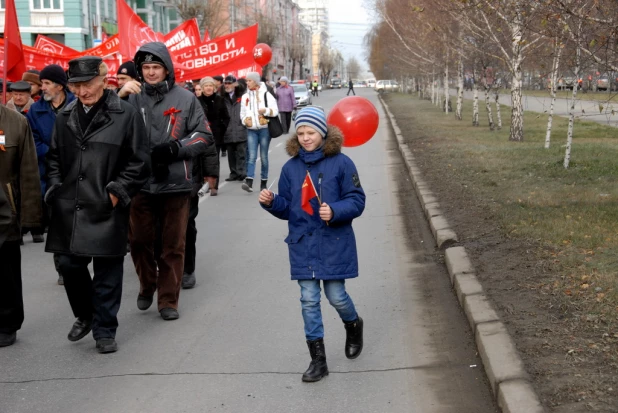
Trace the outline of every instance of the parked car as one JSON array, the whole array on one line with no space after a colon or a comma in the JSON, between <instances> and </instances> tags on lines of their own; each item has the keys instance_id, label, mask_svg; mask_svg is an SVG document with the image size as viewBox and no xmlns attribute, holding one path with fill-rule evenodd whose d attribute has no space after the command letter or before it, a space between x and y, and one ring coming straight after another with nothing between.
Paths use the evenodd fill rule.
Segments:
<instances>
[{"instance_id":1,"label":"parked car","mask_svg":"<svg viewBox=\"0 0 618 413\"><path fill-rule=\"evenodd\" d=\"M340 89L342 88L342 84L341 80L337 78L332 78L334 79L331 79L329 86L330 89Z\"/></svg>"},{"instance_id":2,"label":"parked car","mask_svg":"<svg viewBox=\"0 0 618 413\"><path fill-rule=\"evenodd\" d=\"M369 79L367 82L367 87L374 88L375 88L376 84L376 80L374 79Z\"/></svg>"},{"instance_id":3,"label":"parked car","mask_svg":"<svg viewBox=\"0 0 618 413\"><path fill-rule=\"evenodd\" d=\"M305 84L290 84L294 91L296 101L298 106L306 106L312 104L312 95L310 91Z\"/></svg>"},{"instance_id":4,"label":"parked car","mask_svg":"<svg viewBox=\"0 0 618 413\"><path fill-rule=\"evenodd\" d=\"M379 93L390 92L397 92L401 89L399 85L396 81L392 80L377 80L375 88L373 89Z\"/></svg>"}]
</instances>

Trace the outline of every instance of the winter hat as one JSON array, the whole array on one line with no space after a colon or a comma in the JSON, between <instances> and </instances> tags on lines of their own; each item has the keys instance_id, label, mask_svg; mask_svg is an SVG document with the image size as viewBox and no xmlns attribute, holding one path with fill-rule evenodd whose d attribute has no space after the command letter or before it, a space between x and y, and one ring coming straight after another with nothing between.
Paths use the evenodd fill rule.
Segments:
<instances>
[{"instance_id":1,"label":"winter hat","mask_svg":"<svg viewBox=\"0 0 618 413\"><path fill-rule=\"evenodd\" d=\"M40 77L39 78L40 72L37 70L33 69L27 71L23 73L22 80L25 81L34 83L40 86L41 86L41 82Z\"/></svg>"},{"instance_id":2,"label":"winter hat","mask_svg":"<svg viewBox=\"0 0 618 413\"><path fill-rule=\"evenodd\" d=\"M52 64L45 67L40 73L39 77L40 81L47 79L48 80L66 87L67 83L67 76L64 70L60 65Z\"/></svg>"},{"instance_id":3,"label":"winter hat","mask_svg":"<svg viewBox=\"0 0 618 413\"><path fill-rule=\"evenodd\" d=\"M250 72L246 75L246 79L254 81L255 83L259 85L261 81L260 76L258 72Z\"/></svg>"},{"instance_id":4,"label":"winter hat","mask_svg":"<svg viewBox=\"0 0 618 413\"><path fill-rule=\"evenodd\" d=\"M279 81L283 81L284 82L289 83L289 81L287 77L286 76L282 76L279 80Z\"/></svg>"},{"instance_id":5,"label":"winter hat","mask_svg":"<svg viewBox=\"0 0 618 413\"><path fill-rule=\"evenodd\" d=\"M232 75L225 76L224 83L236 83L237 79Z\"/></svg>"},{"instance_id":6,"label":"winter hat","mask_svg":"<svg viewBox=\"0 0 618 413\"><path fill-rule=\"evenodd\" d=\"M221 83L223 83L224 78L222 77L224 76L216 75L218 76L213 76L213 79Z\"/></svg>"},{"instance_id":7,"label":"winter hat","mask_svg":"<svg viewBox=\"0 0 618 413\"><path fill-rule=\"evenodd\" d=\"M200 85L203 89L204 88L206 84L210 83L214 86L215 85L215 81L214 78L210 77L205 77L200 80Z\"/></svg>"},{"instance_id":8,"label":"winter hat","mask_svg":"<svg viewBox=\"0 0 618 413\"><path fill-rule=\"evenodd\" d=\"M295 126L296 130L302 126L308 126L317 131L323 138L326 137L327 131L326 115L323 110L315 107L305 107L298 112L295 119Z\"/></svg>"},{"instance_id":9,"label":"winter hat","mask_svg":"<svg viewBox=\"0 0 618 413\"><path fill-rule=\"evenodd\" d=\"M138 75L136 70L135 65L132 61L129 61L125 62L118 68L117 75L125 75L130 77L133 79L137 79Z\"/></svg>"}]
</instances>

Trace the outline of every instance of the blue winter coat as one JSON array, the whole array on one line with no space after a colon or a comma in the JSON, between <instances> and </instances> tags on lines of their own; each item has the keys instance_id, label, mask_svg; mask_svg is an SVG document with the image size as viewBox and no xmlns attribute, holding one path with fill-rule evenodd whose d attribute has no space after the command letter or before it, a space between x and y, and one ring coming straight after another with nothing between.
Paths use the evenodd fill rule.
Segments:
<instances>
[{"instance_id":1,"label":"blue winter coat","mask_svg":"<svg viewBox=\"0 0 618 413\"><path fill-rule=\"evenodd\" d=\"M44 195L47 187L46 166L45 160L50 144L56 118L56 115L51 106L52 103L45 101L42 97L31 106L26 116L31 128L36 148L42 195ZM71 101L75 100L75 96L66 89L66 97L65 108Z\"/></svg>"},{"instance_id":2,"label":"blue winter coat","mask_svg":"<svg viewBox=\"0 0 618 413\"><path fill-rule=\"evenodd\" d=\"M356 243L351 221L361 215L365 206L365 194L361 186L356 168L352 160L341 152L343 137L339 129L329 126L324 146L313 152L306 152L301 147L295 135L287 141L286 151L293 157L283 166L279 182L279 193L275 195L272 206L263 208L276 217L288 221L289 233L285 241L288 245L292 280L317 279L328 280L353 278L358 276L358 263ZM314 197L310 202L314 212L312 216L301 208L301 190L308 170L321 201L327 203L333 211L333 218L327 225L319 216L319 201Z\"/></svg>"}]
</instances>

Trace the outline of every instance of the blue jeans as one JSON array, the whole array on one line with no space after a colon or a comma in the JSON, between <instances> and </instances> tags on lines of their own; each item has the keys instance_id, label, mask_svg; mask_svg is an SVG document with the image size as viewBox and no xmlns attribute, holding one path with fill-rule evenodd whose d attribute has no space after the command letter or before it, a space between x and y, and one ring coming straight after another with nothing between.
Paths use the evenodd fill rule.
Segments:
<instances>
[{"instance_id":1,"label":"blue jeans","mask_svg":"<svg viewBox=\"0 0 618 413\"><path fill-rule=\"evenodd\" d=\"M260 148L261 170L261 180L268 180L268 151L271 138L267 127L262 129L255 130L247 129L248 135L247 148L248 152L247 169L247 178L253 179L255 174L255 165L257 157L258 144Z\"/></svg>"},{"instance_id":2,"label":"blue jeans","mask_svg":"<svg viewBox=\"0 0 618 413\"><path fill-rule=\"evenodd\" d=\"M301 298L302 314L304 322L305 335L307 340L316 340L324 337L324 331L320 303L321 295L320 280L315 280L299 280L298 283L301 288ZM344 280L323 280L325 294L330 303L337 311L344 322L355 321L358 317L354 304L350 296L346 293Z\"/></svg>"}]
</instances>

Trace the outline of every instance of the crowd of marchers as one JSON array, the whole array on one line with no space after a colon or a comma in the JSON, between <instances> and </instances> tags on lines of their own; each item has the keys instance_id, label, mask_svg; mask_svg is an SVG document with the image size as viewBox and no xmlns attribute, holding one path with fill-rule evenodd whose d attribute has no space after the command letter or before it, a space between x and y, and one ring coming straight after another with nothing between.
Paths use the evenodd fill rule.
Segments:
<instances>
[{"instance_id":1,"label":"crowd of marchers","mask_svg":"<svg viewBox=\"0 0 618 413\"><path fill-rule=\"evenodd\" d=\"M56 64L25 72L21 80L11 84L6 105L0 105L0 253L3 287L0 291L0 348L13 345L25 319L21 273L21 246L28 231L35 243L45 242L45 251L52 253L59 284L64 286L75 320L68 333L68 340L77 342L92 332L98 353L117 352L116 334L122 291L124 257L129 251L140 283L136 304L140 311L149 310L155 299L162 320L177 320L180 290L195 287L197 222L200 195L218 195L220 155L228 158L230 174L225 180L242 182L241 189L252 193L255 179L259 180L261 207L277 217L288 221L291 275L300 285L305 334L313 361L302 380L316 381L327 375L320 304L320 281L331 304L338 310L346 328L346 357L357 358L361 351L363 322L345 288L344 280L358 276L357 254L351 223L364 209L365 196L353 162L341 152L343 137L338 129L326 125L326 115L320 108L310 107L299 112L295 121L296 134L287 141L286 150L293 158L284 166L277 195L268 188L269 123L279 116L283 134L288 134L297 102L285 76L275 88L253 71L240 80L231 75L202 78L192 91L175 81L173 63L165 44L155 42L142 45L132 61L123 63L113 75L100 57L86 56L71 60L67 71ZM256 177L258 149L261 167ZM319 183L319 197L311 177ZM308 179L314 191L308 194Z\"/></svg>"}]
</instances>

